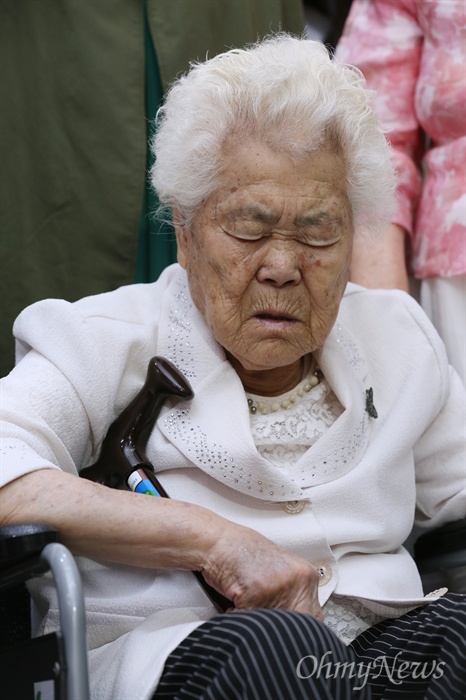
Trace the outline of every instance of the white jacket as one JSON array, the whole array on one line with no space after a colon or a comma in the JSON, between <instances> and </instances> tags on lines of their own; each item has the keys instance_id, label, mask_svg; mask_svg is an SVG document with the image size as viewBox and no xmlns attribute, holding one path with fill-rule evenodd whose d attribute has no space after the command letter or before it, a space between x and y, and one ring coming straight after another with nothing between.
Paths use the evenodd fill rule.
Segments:
<instances>
[{"instance_id":1,"label":"white jacket","mask_svg":"<svg viewBox=\"0 0 466 700\"><path fill-rule=\"evenodd\" d=\"M374 611L394 617L424 601L417 567L402 546L415 521L430 527L465 516L465 418L464 389L457 375L449 368L442 343L421 308L403 292L371 291L349 284L336 323L317 356L320 368L346 410L285 476L258 454L251 435L248 408L242 384L192 303L183 269L173 264L154 284L131 286L74 303L48 299L24 310L15 323L19 364L2 383L4 409L2 482L7 482L30 470L53 466L74 473L95 460L108 427L143 384L149 359L157 354L167 357L183 371L195 391L194 400L165 405L146 449L167 492L175 498L203 505L230 519L253 528L310 561L327 567L319 589L321 605L334 593L359 597ZM191 573L141 569L79 559L86 596L93 698L139 700L151 695L169 652L193 629L215 612ZM50 630L57 622L56 601L48 579L34 584L34 593L45 618L43 629ZM289 516L279 504L295 499L308 499L303 512ZM377 419L367 412L366 390L372 387Z\"/></svg>"}]
</instances>

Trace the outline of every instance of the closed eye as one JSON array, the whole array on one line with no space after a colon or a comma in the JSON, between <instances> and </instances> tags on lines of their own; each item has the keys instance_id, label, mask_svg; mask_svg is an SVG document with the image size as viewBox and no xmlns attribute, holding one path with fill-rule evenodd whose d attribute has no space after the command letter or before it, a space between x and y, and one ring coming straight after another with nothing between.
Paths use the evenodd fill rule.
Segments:
<instances>
[{"instance_id":1,"label":"closed eye","mask_svg":"<svg viewBox=\"0 0 466 700\"><path fill-rule=\"evenodd\" d=\"M248 230L230 231L223 229L226 234L237 239L248 241L257 241L261 239L266 234L262 231L258 231L256 232Z\"/></svg>"},{"instance_id":2,"label":"closed eye","mask_svg":"<svg viewBox=\"0 0 466 700\"><path fill-rule=\"evenodd\" d=\"M264 236L270 233L274 225L278 222L279 216L273 213L266 208L258 205L254 205L228 212L222 226L222 230L229 235L240 240L253 241L259 240Z\"/></svg>"},{"instance_id":3,"label":"closed eye","mask_svg":"<svg viewBox=\"0 0 466 700\"><path fill-rule=\"evenodd\" d=\"M298 229L301 242L309 246L322 248L329 247L337 243L341 239L342 233L342 222L339 216L336 216L327 212L318 212L318 213L307 215L299 219L295 222Z\"/></svg>"},{"instance_id":4,"label":"closed eye","mask_svg":"<svg viewBox=\"0 0 466 700\"><path fill-rule=\"evenodd\" d=\"M341 239L341 235L340 234L330 239L321 239L321 240L313 238L306 238L305 244L311 246L311 247L324 248L330 247L336 244Z\"/></svg>"},{"instance_id":5,"label":"closed eye","mask_svg":"<svg viewBox=\"0 0 466 700\"><path fill-rule=\"evenodd\" d=\"M316 235L317 231L309 232L297 231L286 235L291 239L294 239L303 244L311 247L322 248L330 247L337 243L341 238L341 234L336 232L331 236L325 235L321 237ZM224 228L222 230L228 235L236 239L247 241L256 242L273 235L273 230L252 230L250 227L232 231Z\"/></svg>"}]
</instances>

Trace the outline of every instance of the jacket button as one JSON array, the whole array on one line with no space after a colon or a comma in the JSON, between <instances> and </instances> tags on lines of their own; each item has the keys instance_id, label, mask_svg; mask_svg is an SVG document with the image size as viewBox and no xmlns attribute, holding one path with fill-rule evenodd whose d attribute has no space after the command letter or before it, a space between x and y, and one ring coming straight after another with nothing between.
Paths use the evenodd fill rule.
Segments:
<instances>
[{"instance_id":1,"label":"jacket button","mask_svg":"<svg viewBox=\"0 0 466 700\"><path fill-rule=\"evenodd\" d=\"M282 508L286 513L291 514L298 514L304 509L306 501L302 500L301 501L297 500L293 500L282 503Z\"/></svg>"},{"instance_id":2,"label":"jacket button","mask_svg":"<svg viewBox=\"0 0 466 700\"><path fill-rule=\"evenodd\" d=\"M320 560L321 561L312 562L313 566L317 568L319 576L319 580L318 585L322 586L328 583L332 576L332 570L331 566L328 562Z\"/></svg>"}]
</instances>

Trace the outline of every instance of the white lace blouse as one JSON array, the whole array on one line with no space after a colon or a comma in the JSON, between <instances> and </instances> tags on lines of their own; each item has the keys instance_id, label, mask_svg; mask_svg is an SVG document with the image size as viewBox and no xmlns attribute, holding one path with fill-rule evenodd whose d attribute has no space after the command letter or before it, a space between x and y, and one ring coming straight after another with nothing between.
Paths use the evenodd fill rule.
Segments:
<instances>
[{"instance_id":1,"label":"white lace blouse","mask_svg":"<svg viewBox=\"0 0 466 700\"><path fill-rule=\"evenodd\" d=\"M276 467L287 471L319 438L343 412L343 408L327 381L323 379L313 387L314 375L311 368L297 387L279 397L264 397L248 393L246 395L250 408L250 417L251 429L255 444L260 454ZM362 631L382 620L382 616L366 608L362 602L355 598L333 594L323 607L324 618L325 622L345 644L349 644Z\"/></svg>"}]
</instances>

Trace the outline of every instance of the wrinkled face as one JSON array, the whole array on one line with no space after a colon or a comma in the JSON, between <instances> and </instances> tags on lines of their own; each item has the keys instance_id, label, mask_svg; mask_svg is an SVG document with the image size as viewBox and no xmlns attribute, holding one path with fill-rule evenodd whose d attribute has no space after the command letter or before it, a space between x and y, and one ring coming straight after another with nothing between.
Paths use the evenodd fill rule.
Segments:
<instances>
[{"instance_id":1,"label":"wrinkled face","mask_svg":"<svg viewBox=\"0 0 466 700\"><path fill-rule=\"evenodd\" d=\"M234 365L247 371L261 371L293 366L304 356L321 346L333 325L348 277L352 240L351 208L346 193L344 158L331 149L324 148L296 163L287 154L277 153L256 142L249 142L225 153L221 185L200 207L189 229L177 225L178 259L187 272L191 294L196 305L216 339L234 361Z\"/></svg>"}]
</instances>

